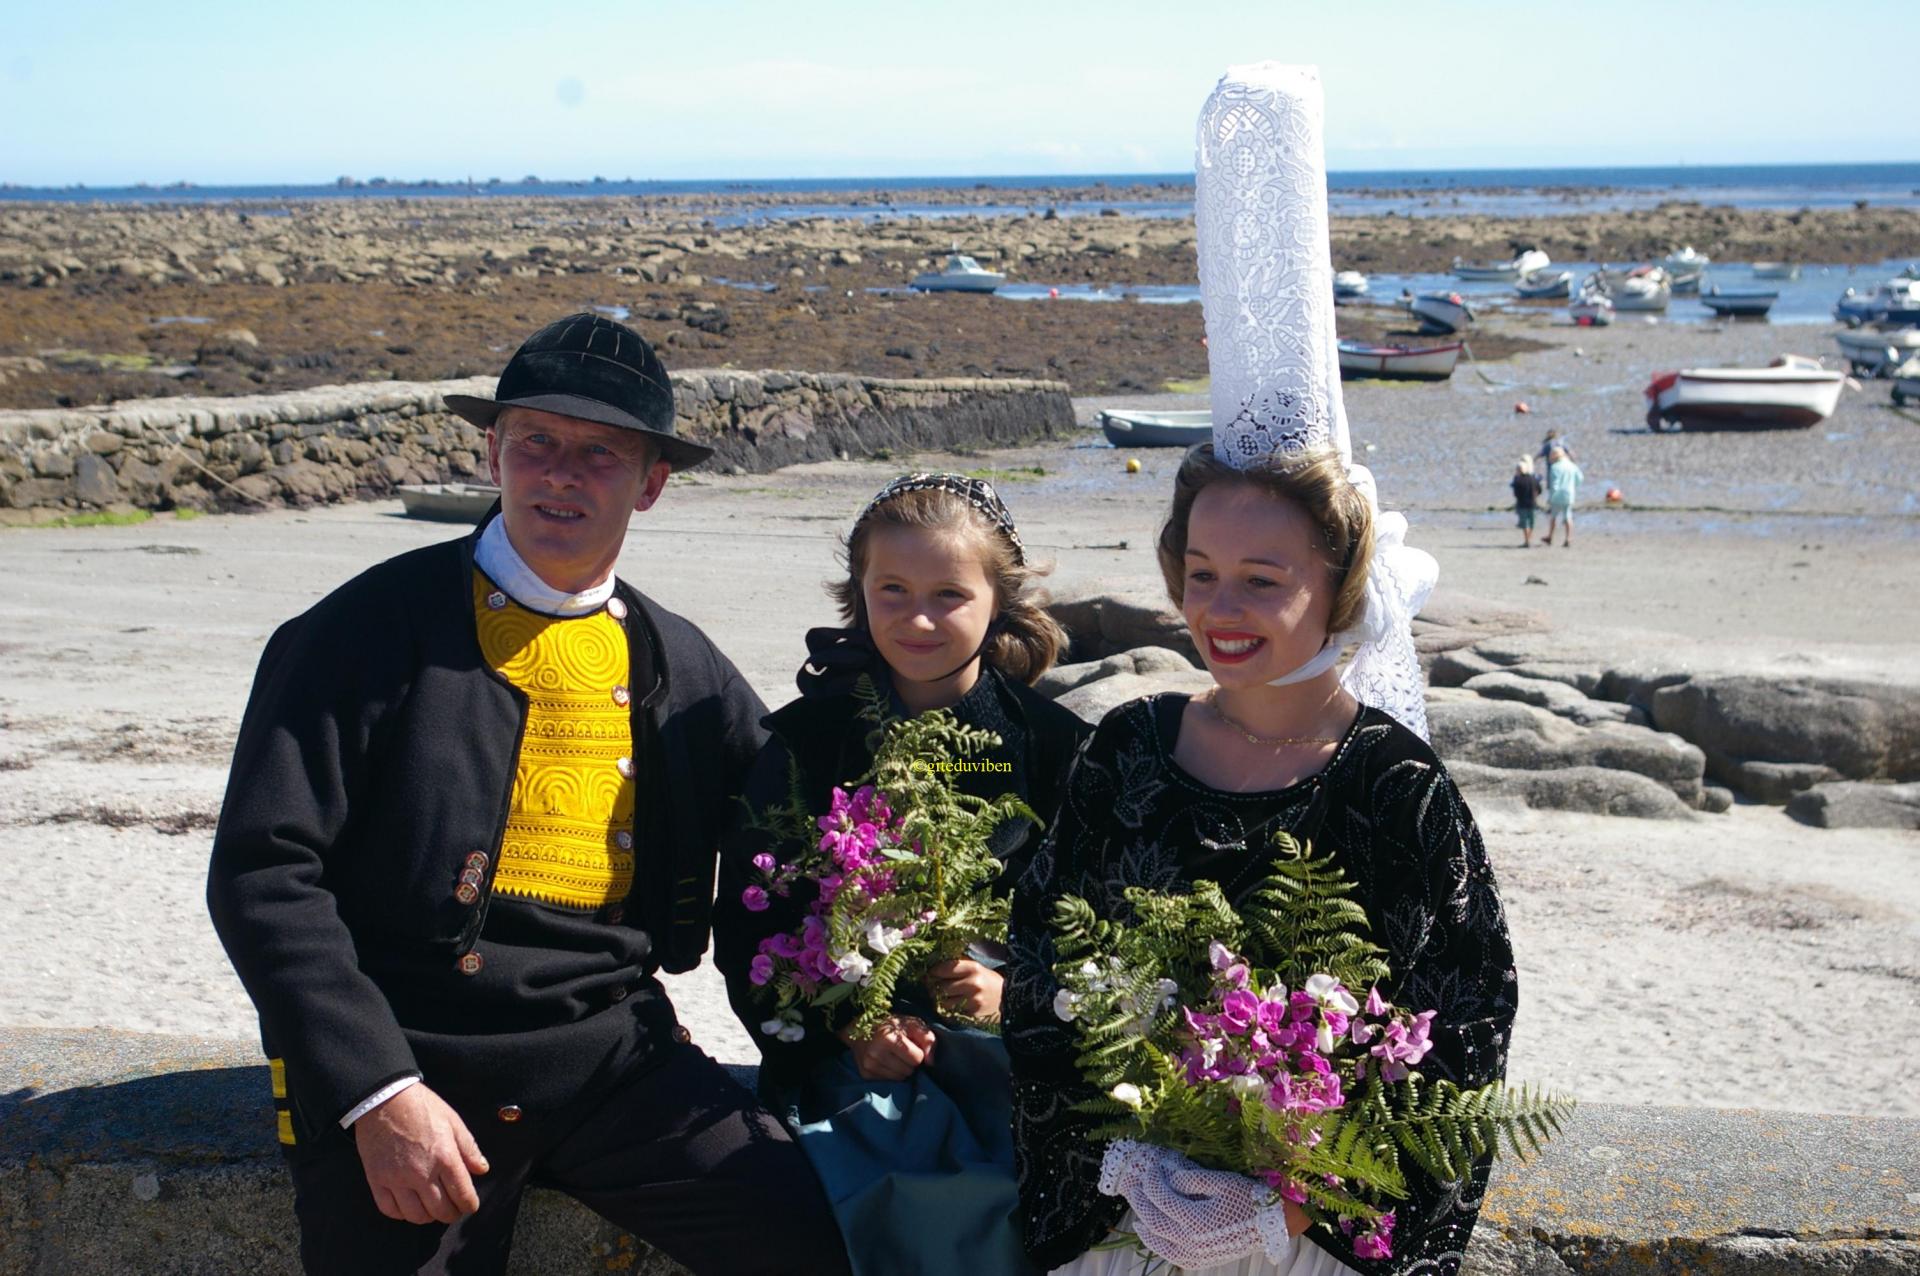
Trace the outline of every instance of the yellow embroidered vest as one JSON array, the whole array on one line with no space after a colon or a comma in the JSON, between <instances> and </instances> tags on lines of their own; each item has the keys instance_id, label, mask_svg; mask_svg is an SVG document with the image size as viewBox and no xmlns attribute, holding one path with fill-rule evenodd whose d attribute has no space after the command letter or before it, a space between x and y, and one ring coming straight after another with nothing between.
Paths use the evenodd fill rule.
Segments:
<instances>
[{"instance_id":1,"label":"yellow embroidered vest","mask_svg":"<svg viewBox=\"0 0 1920 1276\"><path fill-rule=\"evenodd\" d=\"M571 619L542 615L521 607L476 570L473 590L480 644L486 663L528 697L528 713L494 885L496 892L562 905L593 909L625 898L633 879L634 770L628 684L630 652L624 627L602 611Z\"/></svg>"}]
</instances>

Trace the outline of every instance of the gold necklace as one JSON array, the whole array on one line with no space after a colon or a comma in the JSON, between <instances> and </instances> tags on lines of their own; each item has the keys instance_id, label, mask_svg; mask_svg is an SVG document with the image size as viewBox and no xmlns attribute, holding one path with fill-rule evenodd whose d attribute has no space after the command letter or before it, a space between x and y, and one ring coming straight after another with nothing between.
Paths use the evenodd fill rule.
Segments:
<instances>
[{"instance_id":1,"label":"gold necklace","mask_svg":"<svg viewBox=\"0 0 1920 1276\"><path fill-rule=\"evenodd\" d=\"M1223 723L1241 734L1250 744L1278 748L1287 746L1337 744L1339 737L1310 736L1306 737L1262 737L1249 730L1243 725L1227 715L1217 704L1217 691L1208 694L1206 703L1215 716Z\"/></svg>"}]
</instances>

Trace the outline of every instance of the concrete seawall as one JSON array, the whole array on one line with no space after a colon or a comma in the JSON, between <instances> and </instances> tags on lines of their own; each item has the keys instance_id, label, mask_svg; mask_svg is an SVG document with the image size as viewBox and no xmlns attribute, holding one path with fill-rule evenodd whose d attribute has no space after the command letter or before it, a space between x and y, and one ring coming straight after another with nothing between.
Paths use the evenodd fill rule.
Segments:
<instances>
[{"instance_id":1,"label":"concrete seawall","mask_svg":"<svg viewBox=\"0 0 1920 1276\"><path fill-rule=\"evenodd\" d=\"M268 1074L255 1052L233 1042L112 1032L21 1029L0 1032L0 1276L137 1272L150 1276L298 1272L290 1189L274 1140ZM1920 1273L1920 1176L1915 1173L1920 1122L1768 1112L1591 1105L1580 1109L1566 1133L1530 1166L1502 1165L1485 1203L1466 1271L1489 1276L1562 1276L1566 1273L1891 1274ZM563 1197L535 1191L517 1229L512 1272L522 1276L609 1271L678 1276L684 1269Z\"/></svg>"},{"instance_id":2,"label":"concrete seawall","mask_svg":"<svg viewBox=\"0 0 1920 1276\"><path fill-rule=\"evenodd\" d=\"M445 409L445 393L492 395L493 377L460 381L330 386L273 395L145 400L73 410L0 411L0 510L25 510L43 516L117 507L231 509L298 506L389 494L398 484L487 479L484 434ZM1068 387L1063 382L980 378L911 380L800 372L695 370L673 373L679 433L716 449L715 465L756 473L804 461L942 448L1002 446L1064 433L1074 427Z\"/></svg>"}]
</instances>

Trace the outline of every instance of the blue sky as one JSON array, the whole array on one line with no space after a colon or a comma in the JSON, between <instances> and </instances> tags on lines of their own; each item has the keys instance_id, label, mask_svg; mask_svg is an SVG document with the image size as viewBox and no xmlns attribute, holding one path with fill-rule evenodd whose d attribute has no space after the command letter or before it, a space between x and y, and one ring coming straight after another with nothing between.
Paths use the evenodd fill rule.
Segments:
<instances>
[{"instance_id":1,"label":"blue sky","mask_svg":"<svg viewBox=\"0 0 1920 1276\"><path fill-rule=\"evenodd\" d=\"M480 0L126 3L122 0L10 0L0 45L0 181L37 185L194 181L204 184L322 182L337 176L701 178L1182 171L1190 169L1193 118L1226 65L1269 58L1321 64L1329 95L1329 164L1335 169L1881 161L1920 159L1910 83L1874 39L1911 29L1912 0L1856 0L1826 16L1795 3L1285 3L974 1L965 4L600 0L545 7Z\"/></svg>"}]
</instances>

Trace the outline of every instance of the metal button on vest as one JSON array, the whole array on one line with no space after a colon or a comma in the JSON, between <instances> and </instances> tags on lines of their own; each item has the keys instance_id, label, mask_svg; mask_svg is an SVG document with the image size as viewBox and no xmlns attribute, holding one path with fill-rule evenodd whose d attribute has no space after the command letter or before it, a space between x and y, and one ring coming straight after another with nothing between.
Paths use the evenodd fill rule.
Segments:
<instances>
[{"instance_id":1,"label":"metal button on vest","mask_svg":"<svg viewBox=\"0 0 1920 1276\"><path fill-rule=\"evenodd\" d=\"M622 757L616 761L616 769L622 777L630 779L634 777L636 773L635 765L631 757Z\"/></svg>"},{"instance_id":2,"label":"metal button on vest","mask_svg":"<svg viewBox=\"0 0 1920 1276\"><path fill-rule=\"evenodd\" d=\"M479 953L470 951L460 957L456 967L464 975L470 976L477 975L482 969L484 965L484 960Z\"/></svg>"},{"instance_id":3,"label":"metal button on vest","mask_svg":"<svg viewBox=\"0 0 1920 1276\"><path fill-rule=\"evenodd\" d=\"M470 907L478 901L480 892L478 886L470 882L462 881L457 887L454 893L457 902L464 906Z\"/></svg>"},{"instance_id":4,"label":"metal button on vest","mask_svg":"<svg viewBox=\"0 0 1920 1276\"><path fill-rule=\"evenodd\" d=\"M605 911L604 920L607 924L617 925L623 922L625 914L624 905L614 904Z\"/></svg>"},{"instance_id":5,"label":"metal button on vest","mask_svg":"<svg viewBox=\"0 0 1920 1276\"><path fill-rule=\"evenodd\" d=\"M612 690L611 696L614 703L618 706L625 707L630 704L631 698L629 689L623 685L616 685Z\"/></svg>"},{"instance_id":6,"label":"metal button on vest","mask_svg":"<svg viewBox=\"0 0 1920 1276\"><path fill-rule=\"evenodd\" d=\"M521 1107L515 1104L506 1104L499 1107L496 1114L498 1119L502 1122L511 1124L519 1121L523 1115Z\"/></svg>"},{"instance_id":7,"label":"metal button on vest","mask_svg":"<svg viewBox=\"0 0 1920 1276\"><path fill-rule=\"evenodd\" d=\"M624 620L629 612L627 606L619 597L613 597L606 603L606 611L614 620Z\"/></svg>"},{"instance_id":8,"label":"metal button on vest","mask_svg":"<svg viewBox=\"0 0 1920 1276\"><path fill-rule=\"evenodd\" d=\"M632 833L626 830L620 830L615 833L614 840L616 847L623 851L631 850L634 844L634 839Z\"/></svg>"},{"instance_id":9,"label":"metal button on vest","mask_svg":"<svg viewBox=\"0 0 1920 1276\"><path fill-rule=\"evenodd\" d=\"M624 1000L629 994L629 990L623 986L616 986L607 993L609 1002L614 1003L618 1003Z\"/></svg>"},{"instance_id":10,"label":"metal button on vest","mask_svg":"<svg viewBox=\"0 0 1920 1276\"><path fill-rule=\"evenodd\" d=\"M508 600L504 593L497 590L487 595L486 602L488 607L493 610L500 610L506 607Z\"/></svg>"},{"instance_id":11,"label":"metal button on vest","mask_svg":"<svg viewBox=\"0 0 1920 1276\"><path fill-rule=\"evenodd\" d=\"M677 1025L673 1033L674 1040L678 1043L684 1045L692 1042L692 1032L684 1025Z\"/></svg>"},{"instance_id":12,"label":"metal button on vest","mask_svg":"<svg viewBox=\"0 0 1920 1276\"><path fill-rule=\"evenodd\" d=\"M487 854L478 850L467 855L465 863L467 868L484 874L490 859Z\"/></svg>"}]
</instances>

